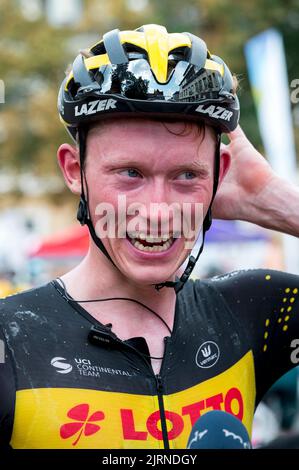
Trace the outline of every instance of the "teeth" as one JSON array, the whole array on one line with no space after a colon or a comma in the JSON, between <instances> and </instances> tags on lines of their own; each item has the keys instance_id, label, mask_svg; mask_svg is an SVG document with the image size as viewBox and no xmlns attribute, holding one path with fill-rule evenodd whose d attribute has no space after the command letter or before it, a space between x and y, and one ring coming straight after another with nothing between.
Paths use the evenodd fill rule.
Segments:
<instances>
[{"instance_id":1,"label":"teeth","mask_svg":"<svg viewBox=\"0 0 299 470\"><path fill-rule=\"evenodd\" d=\"M139 239L147 241L149 243L158 243L165 242L171 240L171 239L168 234L167 236L166 234L160 237L154 237L150 235L146 235L145 233L130 232L132 233L128 233L129 238L134 239Z\"/></svg>"},{"instance_id":2,"label":"teeth","mask_svg":"<svg viewBox=\"0 0 299 470\"><path fill-rule=\"evenodd\" d=\"M172 245L173 241L173 239L171 239L167 241L161 246L154 246L150 247L142 245L138 240L136 240L132 239L132 242L133 246L141 251L154 252L160 252L165 251Z\"/></svg>"},{"instance_id":3,"label":"teeth","mask_svg":"<svg viewBox=\"0 0 299 470\"><path fill-rule=\"evenodd\" d=\"M164 241L164 238L162 237L156 237L148 236L144 239L148 242L151 243L162 243L160 242ZM170 237L166 237L165 242L168 238Z\"/></svg>"}]
</instances>

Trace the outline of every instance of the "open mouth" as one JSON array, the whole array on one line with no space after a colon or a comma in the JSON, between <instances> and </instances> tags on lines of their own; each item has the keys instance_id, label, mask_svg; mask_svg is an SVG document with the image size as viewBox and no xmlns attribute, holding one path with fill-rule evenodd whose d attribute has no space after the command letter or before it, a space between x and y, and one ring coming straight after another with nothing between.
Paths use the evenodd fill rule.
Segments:
<instances>
[{"instance_id":1,"label":"open mouth","mask_svg":"<svg viewBox=\"0 0 299 470\"><path fill-rule=\"evenodd\" d=\"M173 236L165 235L158 237L149 236L143 233L127 233L127 237L131 244L137 249L141 251L148 252L162 252L167 250L171 247L174 242L176 238Z\"/></svg>"}]
</instances>

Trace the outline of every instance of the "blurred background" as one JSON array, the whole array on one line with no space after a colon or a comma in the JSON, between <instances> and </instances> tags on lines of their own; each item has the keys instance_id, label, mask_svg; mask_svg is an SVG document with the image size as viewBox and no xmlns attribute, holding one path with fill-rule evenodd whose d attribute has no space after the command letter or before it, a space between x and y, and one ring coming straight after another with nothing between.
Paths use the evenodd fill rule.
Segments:
<instances>
[{"instance_id":1,"label":"blurred background","mask_svg":"<svg viewBox=\"0 0 299 470\"><path fill-rule=\"evenodd\" d=\"M169 32L189 31L205 39L211 52L222 57L240 81L241 124L250 140L270 161L280 174L298 184L297 153L299 142L299 65L298 56L299 22L299 0L254 0L250 2L229 0L0 0L0 280L0 297L46 282L77 264L87 251L88 239L86 230L76 223L77 199L66 189L56 161L56 151L61 142L71 142L59 121L56 105L58 88L64 76L64 72L79 50L90 46L111 28L132 29L146 23L157 23L165 25ZM193 277L208 277L242 268L266 267L299 273L299 253L297 240L242 222L215 221L207 237L206 247ZM297 369L267 402L266 415L259 411L261 417L254 428L256 445L276 437L281 431L299 431L297 403ZM264 423L272 419L273 434Z\"/></svg>"}]
</instances>

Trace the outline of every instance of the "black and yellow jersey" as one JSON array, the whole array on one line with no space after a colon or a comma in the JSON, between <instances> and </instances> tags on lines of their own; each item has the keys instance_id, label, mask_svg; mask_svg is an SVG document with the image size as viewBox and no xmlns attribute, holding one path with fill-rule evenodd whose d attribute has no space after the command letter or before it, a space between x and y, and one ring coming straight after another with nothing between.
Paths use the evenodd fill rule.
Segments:
<instances>
[{"instance_id":1,"label":"black and yellow jersey","mask_svg":"<svg viewBox=\"0 0 299 470\"><path fill-rule=\"evenodd\" d=\"M274 271L246 270L206 280L188 281L176 299L174 327L171 336L165 338L165 349L160 374L155 376L149 360L144 355L149 353L145 339L141 337L122 340L92 342L89 335L91 327L104 327L75 301L67 299L60 284L56 281L0 301L0 319L1 335L5 351L5 361L0 364L0 436L2 446L24 449L172 448L185 448L192 426L203 413L213 409L224 410L238 417L250 432L255 408L263 395L280 376L296 365L291 344L299 335L299 276Z\"/></svg>"}]
</instances>

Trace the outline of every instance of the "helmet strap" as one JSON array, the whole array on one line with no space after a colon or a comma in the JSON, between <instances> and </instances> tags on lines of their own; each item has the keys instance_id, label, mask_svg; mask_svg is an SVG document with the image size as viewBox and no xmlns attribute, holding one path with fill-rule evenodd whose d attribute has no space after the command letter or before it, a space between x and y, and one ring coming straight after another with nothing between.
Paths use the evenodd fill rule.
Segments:
<instances>
[{"instance_id":1,"label":"helmet strap","mask_svg":"<svg viewBox=\"0 0 299 470\"><path fill-rule=\"evenodd\" d=\"M79 145L80 171L81 179L81 194L77 214L77 219L82 226L87 225L88 229L93 241L96 245L103 253L114 266L117 267L110 256L105 247L101 239L97 235L94 228L90 215L88 201L88 188L86 179L84 171L84 163L86 150L86 146L87 136L88 130L80 125L78 129ZM85 192L84 183L85 181L86 193Z\"/></svg>"}]
</instances>

